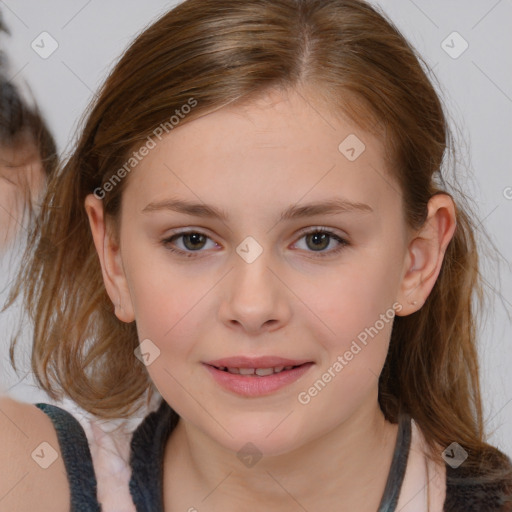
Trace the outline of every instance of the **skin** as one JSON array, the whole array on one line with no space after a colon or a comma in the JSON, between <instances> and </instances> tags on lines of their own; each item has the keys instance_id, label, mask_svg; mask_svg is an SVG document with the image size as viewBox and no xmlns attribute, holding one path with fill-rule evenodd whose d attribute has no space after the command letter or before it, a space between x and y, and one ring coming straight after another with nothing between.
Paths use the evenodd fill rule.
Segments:
<instances>
[{"instance_id":1,"label":"skin","mask_svg":"<svg viewBox=\"0 0 512 512\"><path fill-rule=\"evenodd\" d=\"M90 194L85 204L106 287L120 321L136 323L140 340L151 339L161 353L146 369L157 388L181 419L166 446L164 467L165 509L248 510L247 503L266 510L300 509L297 502L308 510L376 510L383 491L397 435L397 426L386 422L378 405L378 377L385 362L391 330L391 321L306 405L299 403L298 394L307 390L349 349L353 340L399 302L401 315L409 315L421 307L437 279L447 245L455 229L455 207L449 195L435 195L430 201L427 221L421 230L413 231L405 224L399 187L384 166L384 148L379 139L325 108L305 91L271 91L246 105L232 105L175 128L146 156L129 177L123 198L119 241L106 229L101 200ZM247 399L220 389L201 363L233 355L273 355L314 361L313 367L297 381L267 396ZM372 212L350 212L279 221L279 214L288 207L335 197L370 205ZM143 212L146 205L173 197L215 205L230 215L227 221L191 216L167 210ZM355 161L349 161L337 148L349 134L356 134L367 148ZM251 264L240 257L235 248L250 235L264 250ZM249 441L262 453L261 461L248 469L235 455ZM338 243L333 237L322 243L303 234L322 226L350 243L335 254ZM179 229L195 229L209 237L198 242L183 236L162 244ZM170 246L199 255L191 259L168 251Z\"/></svg>"},{"instance_id":2,"label":"skin","mask_svg":"<svg viewBox=\"0 0 512 512\"><path fill-rule=\"evenodd\" d=\"M29 192L32 200L38 197L44 185L45 178L42 163L37 149L33 143L27 143L12 147L0 147L0 254L10 244L23 225L24 191Z\"/></svg>"}]
</instances>

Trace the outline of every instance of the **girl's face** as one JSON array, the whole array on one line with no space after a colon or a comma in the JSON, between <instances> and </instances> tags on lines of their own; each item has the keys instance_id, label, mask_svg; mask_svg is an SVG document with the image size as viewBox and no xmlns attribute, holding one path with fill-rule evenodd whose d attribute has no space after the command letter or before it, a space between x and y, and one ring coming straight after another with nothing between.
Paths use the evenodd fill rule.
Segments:
<instances>
[{"instance_id":1,"label":"girl's face","mask_svg":"<svg viewBox=\"0 0 512 512\"><path fill-rule=\"evenodd\" d=\"M378 411L378 378L386 358L394 313L402 309L401 283L408 267L408 230L403 217L401 193L383 164L385 149L379 140L295 92L273 92L247 106L230 106L173 129L132 171L124 193L121 216L118 286L122 320L135 320L148 373L165 400L187 423L235 452L250 441L265 455L284 453L319 438L353 418L369 418ZM270 361L251 364L262 368L310 363L274 376L242 376L215 369L207 363L234 357L257 358L286 358L289 364ZM233 360L232 367L244 365Z\"/></svg>"}]
</instances>

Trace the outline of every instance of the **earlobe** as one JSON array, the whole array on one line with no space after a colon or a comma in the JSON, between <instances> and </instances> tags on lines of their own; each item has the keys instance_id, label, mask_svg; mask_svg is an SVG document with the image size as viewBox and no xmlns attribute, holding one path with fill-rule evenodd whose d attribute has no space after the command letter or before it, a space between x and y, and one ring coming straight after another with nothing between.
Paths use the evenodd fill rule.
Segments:
<instances>
[{"instance_id":1,"label":"earlobe","mask_svg":"<svg viewBox=\"0 0 512 512\"><path fill-rule=\"evenodd\" d=\"M104 284L107 292L115 307L115 314L120 320L128 323L134 320L134 314L131 299L124 272L118 242L112 238L105 220L102 200L98 198L93 194L89 194L85 200L85 207L88 217L92 235L96 249L100 262Z\"/></svg>"},{"instance_id":2,"label":"earlobe","mask_svg":"<svg viewBox=\"0 0 512 512\"><path fill-rule=\"evenodd\" d=\"M398 298L403 307L396 315L400 316L406 316L420 309L430 294L440 273L446 249L455 232L456 226L456 219L455 206L451 197L447 194L436 194L429 201L427 218L423 226L412 236L408 246L408 252L405 260L405 267Z\"/></svg>"}]
</instances>

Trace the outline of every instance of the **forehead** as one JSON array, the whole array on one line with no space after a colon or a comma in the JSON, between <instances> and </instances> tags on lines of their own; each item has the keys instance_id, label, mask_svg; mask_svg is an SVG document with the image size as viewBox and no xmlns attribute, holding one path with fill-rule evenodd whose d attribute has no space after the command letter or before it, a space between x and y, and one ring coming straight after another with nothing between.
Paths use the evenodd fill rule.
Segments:
<instances>
[{"instance_id":1,"label":"forehead","mask_svg":"<svg viewBox=\"0 0 512 512\"><path fill-rule=\"evenodd\" d=\"M377 209L387 201L397 202L398 187L386 170L385 151L381 140L340 115L335 114L323 106L300 93L272 91L248 103L234 104L177 126L156 145L131 174L123 202L128 202L139 212L151 201L165 200L170 195L222 205L223 210L257 208L261 213L272 197L278 205L285 207L302 199L312 201L335 195L354 201L371 203Z\"/></svg>"}]
</instances>

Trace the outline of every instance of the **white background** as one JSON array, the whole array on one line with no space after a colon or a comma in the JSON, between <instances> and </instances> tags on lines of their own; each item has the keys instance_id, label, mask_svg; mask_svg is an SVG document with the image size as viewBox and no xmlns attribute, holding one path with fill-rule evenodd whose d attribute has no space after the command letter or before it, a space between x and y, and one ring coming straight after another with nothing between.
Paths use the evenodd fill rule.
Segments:
<instances>
[{"instance_id":1,"label":"white background","mask_svg":"<svg viewBox=\"0 0 512 512\"><path fill-rule=\"evenodd\" d=\"M512 238L511 233L512 199L507 199L507 187L512 187L512 176L510 159L512 100L512 0L382 0L377 2L433 68L441 84L440 92L449 109L449 115L461 131L458 142L465 164L474 175L470 180L465 169L461 169L464 185L478 203L479 224L489 231L505 260L498 275L494 262L486 265L486 282L496 301L481 332L480 348L485 416L491 443L512 456L512 333L510 316L512 312ZM138 32L176 3L159 0L132 1L120 0L6 0L0 2L0 9L12 36L2 36L2 44L10 58L10 78L19 86L29 85L55 136L60 151L68 153L80 117L89 101L123 50ZM21 400L34 402L45 398L32 387L29 376L24 379L9 377L9 393ZM30 46L44 30L58 42L58 48L48 59L42 59ZM470 46L455 60L440 45L456 30ZM7 345L2 331L2 358L7 359ZM451 37L449 43L457 52L462 42ZM0 327L6 324L5 312Z\"/></svg>"}]
</instances>

